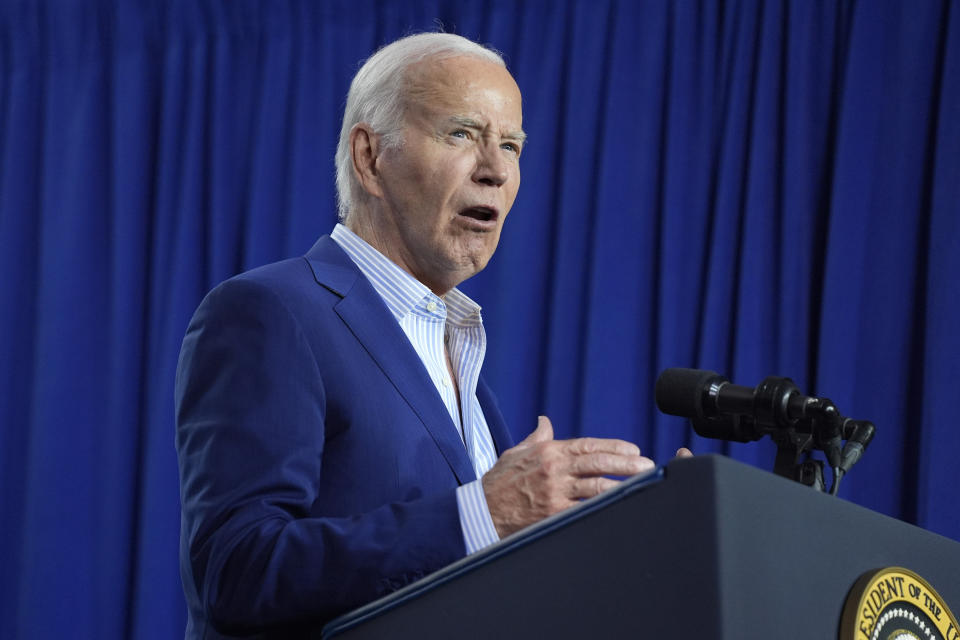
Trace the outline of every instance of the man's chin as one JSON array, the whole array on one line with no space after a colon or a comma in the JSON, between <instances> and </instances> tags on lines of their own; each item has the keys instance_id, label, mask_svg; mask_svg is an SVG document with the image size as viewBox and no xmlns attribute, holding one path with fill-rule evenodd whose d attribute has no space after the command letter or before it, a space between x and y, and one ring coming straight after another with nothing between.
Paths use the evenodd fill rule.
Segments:
<instances>
[{"instance_id":1,"label":"man's chin","mask_svg":"<svg viewBox=\"0 0 960 640\"><path fill-rule=\"evenodd\" d=\"M473 254L461 255L448 261L443 278L445 282L440 286L447 290L454 288L483 270L487 265L492 254L489 251L481 254ZM430 287L434 289L437 287Z\"/></svg>"},{"instance_id":2,"label":"man's chin","mask_svg":"<svg viewBox=\"0 0 960 640\"><path fill-rule=\"evenodd\" d=\"M486 267L493 255L496 247L494 243L494 247L486 246L481 250L466 252L459 262L461 269L465 273L470 273L465 277L470 277L481 271Z\"/></svg>"}]
</instances>

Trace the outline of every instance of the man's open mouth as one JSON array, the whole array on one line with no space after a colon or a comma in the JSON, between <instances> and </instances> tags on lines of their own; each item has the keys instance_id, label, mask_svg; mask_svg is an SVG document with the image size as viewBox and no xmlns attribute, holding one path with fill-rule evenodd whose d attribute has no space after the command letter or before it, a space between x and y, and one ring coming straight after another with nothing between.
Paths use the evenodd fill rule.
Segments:
<instances>
[{"instance_id":1,"label":"man's open mouth","mask_svg":"<svg viewBox=\"0 0 960 640\"><path fill-rule=\"evenodd\" d=\"M496 220L497 216L497 211L493 208L481 206L474 207L470 207L460 211L460 215L472 218L477 220L486 222Z\"/></svg>"}]
</instances>

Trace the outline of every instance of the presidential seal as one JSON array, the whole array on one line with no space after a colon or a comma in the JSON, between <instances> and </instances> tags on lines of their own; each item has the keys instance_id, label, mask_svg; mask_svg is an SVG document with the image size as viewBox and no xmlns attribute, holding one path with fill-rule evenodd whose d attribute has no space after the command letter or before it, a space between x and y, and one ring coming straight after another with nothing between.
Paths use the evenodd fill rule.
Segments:
<instances>
[{"instance_id":1,"label":"presidential seal","mask_svg":"<svg viewBox=\"0 0 960 640\"><path fill-rule=\"evenodd\" d=\"M847 598L842 615L839 640L960 640L960 630L956 619L937 592L922 578L910 570L899 567L890 567L869 572L858 579Z\"/></svg>"}]
</instances>

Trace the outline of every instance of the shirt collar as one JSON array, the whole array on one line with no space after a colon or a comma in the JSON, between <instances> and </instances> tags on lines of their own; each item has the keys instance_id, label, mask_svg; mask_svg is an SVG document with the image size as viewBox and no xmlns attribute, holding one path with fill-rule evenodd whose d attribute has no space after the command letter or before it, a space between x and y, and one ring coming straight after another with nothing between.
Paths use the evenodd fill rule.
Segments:
<instances>
[{"instance_id":1,"label":"shirt collar","mask_svg":"<svg viewBox=\"0 0 960 640\"><path fill-rule=\"evenodd\" d=\"M441 298L437 296L425 285L405 271L344 225L337 223L330 236L347 254L371 283L396 319L400 320L428 299L444 304L447 311L447 321L460 326L473 326L482 324L479 305L455 287Z\"/></svg>"}]
</instances>

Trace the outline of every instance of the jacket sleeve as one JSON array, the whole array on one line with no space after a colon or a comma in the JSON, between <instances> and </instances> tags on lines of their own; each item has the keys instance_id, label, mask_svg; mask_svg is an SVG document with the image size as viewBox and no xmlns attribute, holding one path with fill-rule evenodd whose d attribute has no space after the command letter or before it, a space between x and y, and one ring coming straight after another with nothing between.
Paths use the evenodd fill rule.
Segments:
<instances>
[{"instance_id":1,"label":"jacket sleeve","mask_svg":"<svg viewBox=\"0 0 960 640\"><path fill-rule=\"evenodd\" d=\"M297 319L273 290L257 282L234 278L211 292L198 309L184 337L176 379L177 448L180 473L182 512L181 569L188 601L222 633L245 633L280 625L320 623L406 584L465 555L454 489L408 501L388 504L347 517L317 517L317 489L323 470L324 446L327 433L325 388L318 361L324 354L314 353ZM376 469L356 469L356 475L376 473Z\"/></svg>"}]
</instances>

